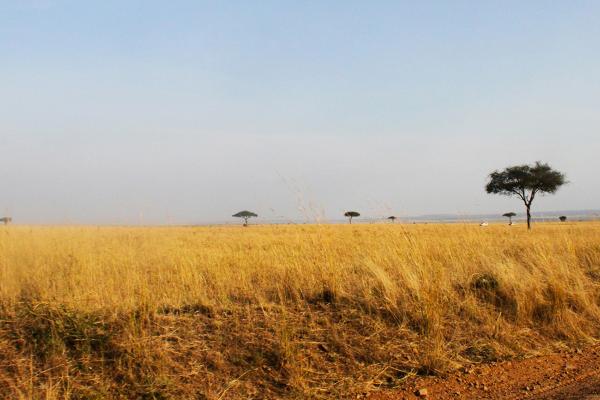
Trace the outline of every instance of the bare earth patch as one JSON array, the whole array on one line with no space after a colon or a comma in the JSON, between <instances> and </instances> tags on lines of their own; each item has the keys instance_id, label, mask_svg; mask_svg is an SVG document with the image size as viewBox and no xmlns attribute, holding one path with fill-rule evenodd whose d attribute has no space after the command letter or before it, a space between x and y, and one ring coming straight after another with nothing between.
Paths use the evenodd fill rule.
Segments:
<instances>
[{"instance_id":1,"label":"bare earth patch","mask_svg":"<svg viewBox=\"0 0 600 400\"><path fill-rule=\"evenodd\" d=\"M547 400L578 399L600 399L600 345L573 352L567 352L515 361L502 362L465 368L443 377L419 377L410 379L399 389L377 393L367 397L371 400L389 400L422 398L437 399L529 399Z\"/></svg>"}]
</instances>

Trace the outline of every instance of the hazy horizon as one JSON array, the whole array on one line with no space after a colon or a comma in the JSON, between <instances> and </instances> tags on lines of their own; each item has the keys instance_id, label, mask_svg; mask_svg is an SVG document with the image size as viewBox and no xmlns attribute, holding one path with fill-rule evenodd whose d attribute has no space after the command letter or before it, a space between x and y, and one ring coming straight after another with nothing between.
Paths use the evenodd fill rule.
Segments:
<instances>
[{"instance_id":1,"label":"hazy horizon","mask_svg":"<svg viewBox=\"0 0 600 400\"><path fill-rule=\"evenodd\" d=\"M235 212L248 208L266 219L341 218L344 210L355 209L365 215L482 214L523 210L518 199L487 195L484 190L486 176L494 169L541 160L566 173L569 183L554 195L536 198L533 211L600 209L600 189L597 176L600 164L600 3L582 1L562 4L507 2L501 4L366 2L207 2L109 1L91 5L68 0L4 1L0 6L0 149L0 214L11 215L16 223L180 224L225 221Z\"/></svg>"}]
</instances>

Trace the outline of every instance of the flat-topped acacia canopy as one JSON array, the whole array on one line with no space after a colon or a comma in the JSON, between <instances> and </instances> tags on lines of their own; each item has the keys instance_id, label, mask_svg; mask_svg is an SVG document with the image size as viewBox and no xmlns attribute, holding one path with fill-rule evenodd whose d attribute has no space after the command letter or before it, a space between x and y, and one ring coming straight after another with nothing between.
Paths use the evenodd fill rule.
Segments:
<instances>
[{"instance_id":1,"label":"flat-topped acacia canopy","mask_svg":"<svg viewBox=\"0 0 600 400\"><path fill-rule=\"evenodd\" d=\"M344 216L349 218L349 223L351 224L353 219L351 218L360 216L360 213L359 213L355 211L348 211L344 213Z\"/></svg>"},{"instance_id":2,"label":"flat-topped acacia canopy","mask_svg":"<svg viewBox=\"0 0 600 400\"><path fill-rule=\"evenodd\" d=\"M543 194L553 194L562 186L567 182L565 176L562 172L553 169L546 163L542 163L538 161L532 165L519 165L508 167L501 171L497 170L492 172L489 176L489 180L485 188L486 192L492 194L497 194L509 196L516 196L522 200L526 207L527 223L528 229L531 229L531 208L533 201L538 193Z\"/></svg>"},{"instance_id":3,"label":"flat-topped acacia canopy","mask_svg":"<svg viewBox=\"0 0 600 400\"><path fill-rule=\"evenodd\" d=\"M244 210L245 211L241 211L233 215L233 217L243 218L244 220L244 224L242 225L247 226L248 224L248 219L252 217L255 217L259 216L255 213L250 211Z\"/></svg>"},{"instance_id":4,"label":"flat-topped acacia canopy","mask_svg":"<svg viewBox=\"0 0 600 400\"><path fill-rule=\"evenodd\" d=\"M258 215L257 214L250 211L244 210L245 211L241 211L233 215L233 217L243 218L258 217Z\"/></svg>"}]
</instances>

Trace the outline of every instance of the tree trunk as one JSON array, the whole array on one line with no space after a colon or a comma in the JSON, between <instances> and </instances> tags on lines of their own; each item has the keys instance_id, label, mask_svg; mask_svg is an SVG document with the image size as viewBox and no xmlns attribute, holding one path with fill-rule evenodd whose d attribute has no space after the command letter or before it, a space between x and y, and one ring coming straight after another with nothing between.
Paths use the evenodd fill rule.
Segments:
<instances>
[{"instance_id":1,"label":"tree trunk","mask_svg":"<svg viewBox=\"0 0 600 400\"><path fill-rule=\"evenodd\" d=\"M248 223L248 219L246 216L244 219L244 225L242 226L247 227Z\"/></svg>"},{"instance_id":2,"label":"tree trunk","mask_svg":"<svg viewBox=\"0 0 600 400\"><path fill-rule=\"evenodd\" d=\"M531 216L530 205L526 205L527 217L527 227L529 231L531 228Z\"/></svg>"},{"instance_id":3,"label":"tree trunk","mask_svg":"<svg viewBox=\"0 0 600 400\"><path fill-rule=\"evenodd\" d=\"M352 224L352 216L350 216L349 219L349 223Z\"/></svg>"},{"instance_id":4,"label":"tree trunk","mask_svg":"<svg viewBox=\"0 0 600 400\"><path fill-rule=\"evenodd\" d=\"M512 217L509 217L509 225L512 225Z\"/></svg>"}]
</instances>

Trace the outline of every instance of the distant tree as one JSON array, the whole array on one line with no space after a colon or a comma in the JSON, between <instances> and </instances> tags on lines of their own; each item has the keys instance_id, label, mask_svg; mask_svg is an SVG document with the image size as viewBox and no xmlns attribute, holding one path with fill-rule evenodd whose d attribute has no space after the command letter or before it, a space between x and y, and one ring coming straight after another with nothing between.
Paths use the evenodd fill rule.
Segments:
<instances>
[{"instance_id":1,"label":"distant tree","mask_svg":"<svg viewBox=\"0 0 600 400\"><path fill-rule=\"evenodd\" d=\"M349 222L351 225L352 221L352 218L361 216L359 215L361 214L355 211L348 211L344 213L345 218L346 217L349 218Z\"/></svg>"},{"instance_id":2,"label":"distant tree","mask_svg":"<svg viewBox=\"0 0 600 400\"><path fill-rule=\"evenodd\" d=\"M512 225L512 217L515 217L517 214L513 212L510 212L503 214L503 216L509 218L509 225Z\"/></svg>"},{"instance_id":3,"label":"distant tree","mask_svg":"<svg viewBox=\"0 0 600 400\"><path fill-rule=\"evenodd\" d=\"M564 174L551 168L548 164L539 162L532 165L521 165L509 167L501 171L496 170L489 175L489 181L485 188L487 193L519 197L525 205L526 209L528 229L531 229L531 208L533 201L538 193L544 194L548 193L553 195L560 187L566 183L566 179Z\"/></svg>"},{"instance_id":4,"label":"distant tree","mask_svg":"<svg viewBox=\"0 0 600 400\"><path fill-rule=\"evenodd\" d=\"M0 222L1 222L5 225L7 225L11 223L12 222L12 218L10 217L2 217L1 219L0 217Z\"/></svg>"},{"instance_id":5,"label":"distant tree","mask_svg":"<svg viewBox=\"0 0 600 400\"><path fill-rule=\"evenodd\" d=\"M387 219L391 221L393 224L397 218L398 217L393 216L389 216Z\"/></svg>"},{"instance_id":6,"label":"distant tree","mask_svg":"<svg viewBox=\"0 0 600 400\"><path fill-rule=\"evenodd\" d=\"M244 221L243 226L248 226L248 222L249 218L256 217L258 217L258 215L252 212L245 210L243 211L241 211L233 215L233 217L242 218Z\"/></svg>"},{"instance_id":7,"label":"distant tree","mask_svg":"<svg viewBox=\"0 0 600 400\"><path fill-rule=\"evenodd\" d=\"M565 222L567 220L567 216L560 216L559 219L561 222Z\"/></svg>"}]
</instances>

